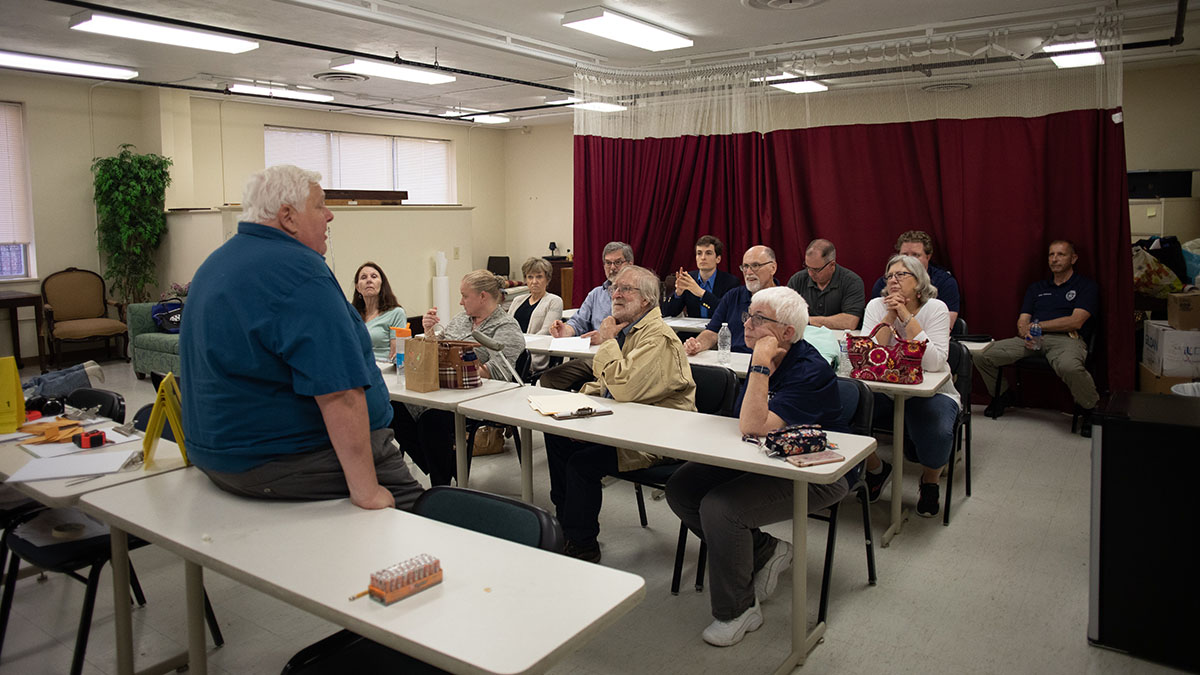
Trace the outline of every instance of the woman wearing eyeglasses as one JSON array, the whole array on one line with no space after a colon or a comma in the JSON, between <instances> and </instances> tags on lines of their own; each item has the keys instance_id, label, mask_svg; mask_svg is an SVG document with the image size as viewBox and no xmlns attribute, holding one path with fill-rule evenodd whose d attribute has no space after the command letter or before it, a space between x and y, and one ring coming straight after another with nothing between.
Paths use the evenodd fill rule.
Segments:
<instances>
[{"instance_id":1,"label":"woman wearing eyeglasses","mask_svg":"<svg viewBox=\"0 0 1200 675\"><path fill-rule=\"evenodd\" d=\"M881 297L869 301L864 312L863 331L869 331L879 324L885 324L875 335L875 342L886 346L894 344L897 338L928 342L922 361L923 371L935 372L947 370L951 323L947 305L936 298L937 292L920 260L906 255L896 255L890 258L885 269L885 284ZM939 482L941 471L948 462L953 446L953 428L961 404L952 380L948 378L933 397L911 397L905 404L905 433L915 449L915 458L906 450L905 454L911 461L919 461L923 468L919 482L918 515L931 518L939 513ZM866 478L872 503L877 500L890 477L892 466L873 453L866 460L867 471ZM875 393L875 426L890 427L894 405L890 396ZM894 446L907 445L896 438Z\"/></svg>"}]
</instances>

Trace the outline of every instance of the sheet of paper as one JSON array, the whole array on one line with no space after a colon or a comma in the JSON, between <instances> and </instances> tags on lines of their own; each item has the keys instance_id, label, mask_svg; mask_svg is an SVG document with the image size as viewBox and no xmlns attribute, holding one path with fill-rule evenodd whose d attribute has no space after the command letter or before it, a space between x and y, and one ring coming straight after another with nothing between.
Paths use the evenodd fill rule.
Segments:
<instances>
[{"instance_id":1,"label":"sheet of paper","mask_svg":"<svg viewBox=\"0 0 1200 675\"><path fill-rule=\"evenodd\" d=\"M566 413L573 412L582 408L591 408L595 410L608 410L609 408L584 395L576 393L567 393L565 394L541 395L530 395L528 399L532 408L543 415L552 415L558 413Z\"/></svg>"},{"instance_id":2,"label":"sheet of paper","mask_svg":"<svg viewBox=\"0 0 1200 675\"><path fill-rule=\"evenodd\" d=\"M134 450L121 450L92 454L78 454L59 457L33 459L10 476L6 482L22 482L107 474L117 472L136 455L140 454L141 449Z\"/></svg>"},{"instance_id":3,"label":"sheet of paper","mask_svg":"<svg viewBox=\"0 0 1200 675\"><path fill-rule=\"evenodd\" d=\"M64 442L62 443L23 444L19 446L39 458L57 457L84 451L72 442ZM112 446L141 440L141 437L133 434L127 436L113 430L105 430L106 438L106 444L102 447L106 449Z\"/></svg>"},{"instance_id":4,"label":"sheet of paper","mask_svg":"<svg viewBox=\"0 0 1200 675\"><path fill-rule=\"evenodd\" d=\"M564 337L560 338L553 338L550 343L549 349L553 350L570 351L578 351L585 352L589 350L591 346L590 338L582 337Z\"/></svg>"}]
</instances>

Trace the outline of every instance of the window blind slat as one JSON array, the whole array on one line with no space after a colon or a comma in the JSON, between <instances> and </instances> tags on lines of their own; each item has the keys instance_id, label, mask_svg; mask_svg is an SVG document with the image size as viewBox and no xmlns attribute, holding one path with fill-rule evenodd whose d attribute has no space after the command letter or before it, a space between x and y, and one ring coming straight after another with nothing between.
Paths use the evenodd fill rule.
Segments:
<instances>
[{"instance_id":1,"label":"window blind slat","mask_svg":"<svg viewBox=\"0 0 1200 675\"><path fill-rule=\"evenodd\" d=\"M23 113L21 105L0 102L0 244L17 244L28 245L33 243L33 222L26 147L23 129Z\"/></svg>"}]
</instances>

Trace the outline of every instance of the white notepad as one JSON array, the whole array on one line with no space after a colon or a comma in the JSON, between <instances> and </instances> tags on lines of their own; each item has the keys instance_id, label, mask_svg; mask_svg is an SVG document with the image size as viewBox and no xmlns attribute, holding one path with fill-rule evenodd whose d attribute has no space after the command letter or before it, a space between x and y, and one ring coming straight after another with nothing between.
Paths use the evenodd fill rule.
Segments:
<instances>
[{"instance_id":1,"label":"white notepad","mask_svg":"<svg viewBox=\"0 0 1200 675\"><path fill-rule=\"evenodd\" d=\"M77 454L58 457L33 459L10 476L6 482L22 482L107 474L118 472L134 457L141 454L141 449L107 452L92 454Z\"/></svg>"},{"instance_id":2,"label":"white notepad","mask_svg":"<svg viewBox=\"0 0 1200 675\"><path fill-rule=\"evenodd\" d=\"M588 351L591 346L591 342L590 338L584 337L561 337L561 338L552 338L549 349L559 351Z\"/></svg>"},{"instance_id":3,"label":"white notepad","mask_svg":"<svg viewBox=\"0 0 1200 675\"><path fill-rule=\"evenodd\" d=\"M610 408L597 403L592 399L584 395L576 393L567 393L563 394L541 395L530 395L528 399L532 408L543 415L552 415L560 413L570 413L583 408L590 408L594 410L609 410Z\"/></svg>"}]
</instances>

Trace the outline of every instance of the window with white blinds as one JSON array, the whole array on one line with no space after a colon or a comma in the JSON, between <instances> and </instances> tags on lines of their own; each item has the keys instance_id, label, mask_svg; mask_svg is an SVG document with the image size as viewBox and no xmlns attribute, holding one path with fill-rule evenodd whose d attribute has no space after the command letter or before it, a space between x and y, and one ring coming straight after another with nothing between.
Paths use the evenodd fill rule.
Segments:
<instances>
[{"instance_id":1,"label":"window with white blinds","mask_svg":"<svg viewBox=\"0 0 1200 675\"><path fill-rule=\"evenodd\" d=\"M33 275L29 261L29 252L34 240L30 185L25 137L23 129L23 110L20 104L0 102L0 278L27 278Z\"/></svg>"},{"instance_id":2,"label":"window with white blinds","mask_svg":"<svg viewBox=\"0 0 1200 675\"><path fill-rule=\"evenodd\" d=\"M407 190L409 194L406 204L456 204L455 176L451 142L442 140L272 127L265 127L265 165L290 164L321 172L325 188L343 189Z\"/></svg>"}]
</instances>

